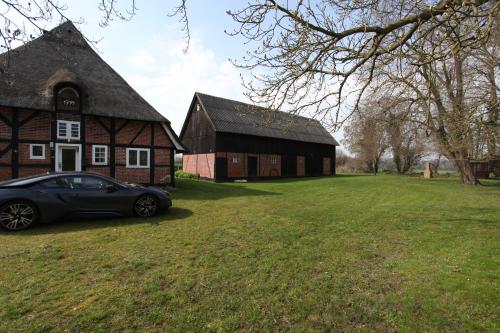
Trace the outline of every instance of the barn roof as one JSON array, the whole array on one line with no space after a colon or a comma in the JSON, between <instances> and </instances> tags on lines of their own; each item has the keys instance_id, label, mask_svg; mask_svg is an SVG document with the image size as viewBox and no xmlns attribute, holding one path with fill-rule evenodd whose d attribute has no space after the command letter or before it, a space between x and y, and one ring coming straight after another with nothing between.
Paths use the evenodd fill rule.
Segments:
<instances>
[{"instance_id":1,"label":"barn roof","mask_svg":"<svg viewBox=\"0 0 500 333\"><path fill-rule=\"evenodd\" d=\"M316 120L279 111L273 111L269 109L249 104L228 99L199 93L195 95L208 116L215 129L216 132L221 132L241 134L275 138L298 141L331 145L339 145L329 132Z\"/></svg>"},{"instance_id":2,"label":"barn roof","mask_svg":"<svg viewBox=\"0 0 500 333\"><path fill-rule=\"evenodd\" d=\"M71 22L68 21L22 46L7 53L0 54L0 105L15 107L48 110L54 110L53 89L55 85L62 82L75 84L80 87L82 94L81 104L83 113L93 115L116 117L128 119L169 122L147 102L116 72L93 50L82 35Z\"/></svg>"}]
</instances>

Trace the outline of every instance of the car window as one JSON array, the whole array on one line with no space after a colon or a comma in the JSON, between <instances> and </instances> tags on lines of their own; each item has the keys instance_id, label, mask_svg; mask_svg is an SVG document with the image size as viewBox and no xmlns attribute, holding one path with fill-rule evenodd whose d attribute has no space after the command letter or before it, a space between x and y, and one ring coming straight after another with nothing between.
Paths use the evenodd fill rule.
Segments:
<instances>
[{"instance_id":1,"label":"car window","mask_svg":"<svg viewBox=\"0 0 500 333\"><path fill-rule=\"evenodd\" d=\"M99 190L103 190L109 185L111 185L111 183L101 178L89 176L72 176L68 177L69 187L73 189Z\"/></svg>"},{"instance_id":2,"label":"car window","mask_svg":"<svg viewBox=\"0 0 500 333\"><path fill-rule=\"evenodd\" d=\"M57 178L52 178L48 180L44 181L41 182L37 184L37 187L49 189L58 189L69 188L69 185L67 177L55 177Z\"/></svg>"}]
</instances>

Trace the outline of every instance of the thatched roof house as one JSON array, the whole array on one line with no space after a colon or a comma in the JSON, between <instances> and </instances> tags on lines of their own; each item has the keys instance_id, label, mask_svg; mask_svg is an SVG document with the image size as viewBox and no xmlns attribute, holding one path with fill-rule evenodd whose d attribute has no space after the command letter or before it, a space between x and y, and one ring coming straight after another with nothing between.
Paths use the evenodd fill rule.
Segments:
<instances>
[{"instance_id":1,"label":"thatched roof house","mask_svg":"<svg viewBox=\"0 0 500 333\"><path fill-rule=\"evenodd\" d=\"M27 126L42 113L48 120L44 140L27 137L23 138L19 137L0 138L0 140L17 140L18 145L26 140L45 141L40 143L49 145L53 153L43 168L38 161L37 166L41 171L46 169L59 170L58 164L63 162L56 146L62 137L57 133L58 127L77 126L82 133L78 137L70 138L69 142L84 151L89 137L97 143L106 145L106 155L116 153L118 145L122 145L124 149L133 147L149 149L148 158L154 163L154 150L158 148L157 142L162 141L162 145L170 149L168 155L173 154L173 150L183 150L182 145L171 127L170 122L147 102L114 70L95 52L75 26L70 22L66 22L41 36L9 52L0 55L0 118L7 126L14 127L21 125ZM100 170L115 177L118 173L117 156L109 156L106 160L107 171L100 165ZM76 165L75 170L97 168L98 164L92 165L91 161L94 156L86 156L80 152L81 165ZM140 182L157 183L159 179L154 175L154 164L147 169L153 169L147 176L136 177ZM12 156L11 166L12 172L11 177L21 175L19 157ZM20 113L29 113L30 122L22 123ZM97 125L96 131L104 131L108 137L89 132ZM125 157L134 159L139 154L136 150ZM164 169L170 168L170 162L161 164ZM120 133L130 133L128 139L124 139ZM13 128L13 134L21 132L21 128ZM74 165L71 157L68 163ZM10 147L14 156L16 151ZM72 121L80 124L71 125Z\"/></svg>"}]
</instances>

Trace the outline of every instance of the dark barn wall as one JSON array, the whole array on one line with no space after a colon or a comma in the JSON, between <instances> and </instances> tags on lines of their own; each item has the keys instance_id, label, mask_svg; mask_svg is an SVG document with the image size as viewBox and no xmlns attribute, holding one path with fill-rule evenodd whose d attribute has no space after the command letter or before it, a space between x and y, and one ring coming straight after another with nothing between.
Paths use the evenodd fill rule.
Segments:
<instances>
[{"instance_id":1,"label":"dark barn wall","mask_svg":"<svg viewBox=\"0 0 500 333\"><path fill-rule=\"evenodd\" d=\"M212 126L208 117L203 109L197 110L196 107L197 103L193 103L192 110L188 113L189 117L186 121L180 139L187 150L187 154L211 153L215 152L215 138L216 134Z\"/></svg>"},{"instance_id":2,"label":"dark barn wall","mask_svg":"<svg viewBox=\"0 0 500 333\"><path fill-rule=\"evenodd\" d=\"M216 150L220 152L224 151L231 152L264 153L269 154L314 156L329 157L333 157L334 153L334 146L329 145L279 139L238 134L228 133L217 133L216 144Z\"/></svg>"},{"instance_id":3,"label":"dark barn wall","mask_svg":"<svg viewBox=\"0 0 500 333\"><path fill-rule=\"evenodd\" d=\"M216 140L216 151L219 152L257 154L274 154L280 156L280 171L278 176L286 177L333 175L335 174L335 146L288 140L228 133L217 133ZM330 159L330 170L325 172L324 166L329 165L324 162L325 157ZM301 156L301 162L298 166L298 156ZM304 175L300 170L304 170ZM215 171L218 175L221 173Z\"/></svg>"},{"instance_id":4,"label":"dark barn wall","mask_svg":"<svg viewBox=\"0 0 500 333\"><path fill-rule=\"evenodd\" d=\"M281 172L282 176L297 176L297 156L304 156L306 165L305 172L305 176L319 176L324 174L323 169L323 157L331 157L331 161L335 161L335 146L288 140L228 133L217 133L216 144L216 150L219 152L238 152L281 155ZM334 174L334 162L331 163L332 169L330 174Z\"/></svg>"}]
</instances>

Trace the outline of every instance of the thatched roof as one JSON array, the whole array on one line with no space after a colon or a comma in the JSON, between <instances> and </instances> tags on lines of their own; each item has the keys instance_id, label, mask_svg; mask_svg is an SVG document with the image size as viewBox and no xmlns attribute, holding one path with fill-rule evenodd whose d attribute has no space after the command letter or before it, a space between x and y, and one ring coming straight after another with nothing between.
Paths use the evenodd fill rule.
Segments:
<instances>
[{"instance_id":1,"label":"thatched roof","mask_svg":"<svg viewBox=\"0 0 500 333\"><path fill-rule=\"evenodd\" d=\"M206 112L216 132L223 132L274 138L339 146L339 145L329 132L316 120L280 111L272 110L257 106L232 100L200 93L196 93L194 98L198 100L202 107ZM183 134L184 128L181 132L181 139Z\"/></svg>"},{"instance_id":2,"label":"thatched roof","mask_svg":"<svg viewBox=\"0 0 500 333\"><path fill-rule=\"evenodd\" d=\"M0 106L6 106L46 110L54 110L53 89L56 84L64 82L75 84L80 87L82 94L81 103L83 112L87 114L141 120L169 122L148 103L117 73L94 51L74 25L68 21L28 43L7 53L0 54Z\"/></svg>"}]
</instances>

